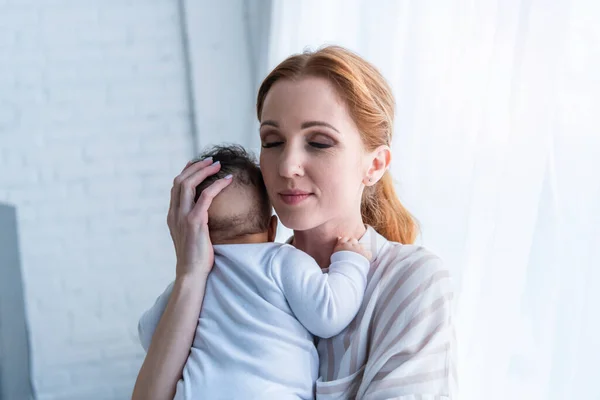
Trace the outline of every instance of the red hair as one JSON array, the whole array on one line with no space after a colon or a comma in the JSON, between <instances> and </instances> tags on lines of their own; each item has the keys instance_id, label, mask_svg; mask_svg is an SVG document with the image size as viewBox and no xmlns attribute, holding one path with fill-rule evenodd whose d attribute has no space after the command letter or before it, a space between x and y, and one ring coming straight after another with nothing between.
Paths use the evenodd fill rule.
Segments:
<instances>
[{"instance_id":1,"label":"red hair","mask_svg":"<svg viewBox=\"0 0 600 400\"><path fill-rule=\"evenodd\" d=\"M307 76L323 77L332 83L345 101L351 116L358 128L364 144L369 152L382 145L391 145L393 126L395 101L388 83L374 66L353 52L338 46L328 46L319 50L290 56L278 65L264 80L259 89L257 99L257 116L260 121L265 98L271 87L280 79L294 80ZM401 203L396 194L390 172L386 171L383 176L376 184L365 189L361 203L361 210L363 222L371 226L389 240L407 244L414 242L418 233L418 227L413 217Z\"/></svg>"}]
</instances>

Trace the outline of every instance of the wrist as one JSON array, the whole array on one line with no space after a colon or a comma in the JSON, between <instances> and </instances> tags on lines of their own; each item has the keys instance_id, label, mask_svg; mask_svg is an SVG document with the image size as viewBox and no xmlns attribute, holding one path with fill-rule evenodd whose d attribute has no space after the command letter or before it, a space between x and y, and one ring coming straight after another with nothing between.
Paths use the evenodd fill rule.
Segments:
<instances>
[{"instance_id":1,"label":"wrist","mask_svg":"<svg viewBox=\"0 0 600 400\"><path fill-rule=\"evenodd\" d=\"M188 268L181 268L180 269L178 265L176 275L175 282L184 285L188 285L195 286L202 285L206 284L210 271L205 271L200 269Z\"/></svg>"}]
</instances>

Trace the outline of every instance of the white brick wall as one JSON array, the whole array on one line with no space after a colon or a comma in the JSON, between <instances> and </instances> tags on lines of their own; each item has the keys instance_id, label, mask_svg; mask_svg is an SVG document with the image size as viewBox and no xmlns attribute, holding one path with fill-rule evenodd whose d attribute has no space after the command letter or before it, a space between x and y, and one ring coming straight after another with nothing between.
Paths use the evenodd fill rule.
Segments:
<instances>
[{"instance_id":1,"label":"white brick wall","mask_svg":"<svg viewBox=\"0 0 600 400\"><path fill-rule=\"evenodd\" d=\"M165 221L170 186L174 175L193 154L177 2L173 0L56 0L50 1L0 0L0 200L17 205L27 313L31 332L34 382L39 399L128 399L143 356L136 335L136 322L142 310L150 304L173 273L174 257Z\"/></svg>"}]
</instances>

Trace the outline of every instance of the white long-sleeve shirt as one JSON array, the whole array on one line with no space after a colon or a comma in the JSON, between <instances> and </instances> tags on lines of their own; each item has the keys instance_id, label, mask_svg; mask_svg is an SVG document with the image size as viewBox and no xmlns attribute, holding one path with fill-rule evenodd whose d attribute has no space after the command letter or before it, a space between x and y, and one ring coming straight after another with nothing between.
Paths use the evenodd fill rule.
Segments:
<instances>
[{"instance_id":1,"label":"white long-sleeve shirt","mask_svg":"<svg viewBox=\"0 0 600 400\"><path fill-rule=\"evenodd\" d=\"M330 337L342 331L355 316L362 302L370 263L366 258L356 253L343 251L332 254L328 273L324 274L312 257L290 245L274 243L214 245L215 263L208 280L195 338L183 372L183 379L178 382L175 399L203 398L208 399L312 399L319 368L319 362L313 336ZM172 283L148 311L143 314L138 325L140 340L145 350L149 347L153 333L164 311L173 287Z\"/></svg>"}]
</instances>

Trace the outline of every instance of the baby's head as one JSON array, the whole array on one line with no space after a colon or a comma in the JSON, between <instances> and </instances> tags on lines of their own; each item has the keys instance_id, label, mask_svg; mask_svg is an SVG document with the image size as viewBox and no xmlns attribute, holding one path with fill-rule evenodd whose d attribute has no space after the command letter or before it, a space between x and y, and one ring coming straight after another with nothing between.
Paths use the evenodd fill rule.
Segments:
<instances>
[{"instance_id":1,"label":"baby's head","mask_svg":"<svg viewBox=\"0 0 600 400\"><path fill-rule=\"evenodd\" d=\"M272 216L272 210L261 172L253 156L240 146L234 145L227 146L214 146L200 155L199 160L212 157L213 161L219 161L221 165L220 171L204 180L196 189L195 201L197 200L204 189L217 180L222 178L229 174L233 175L233 182L215 197L208 211L208 223L212 244L255 243L273 241L275 236L276 224L276 217Z\"/></svg>"}]
</instances>

